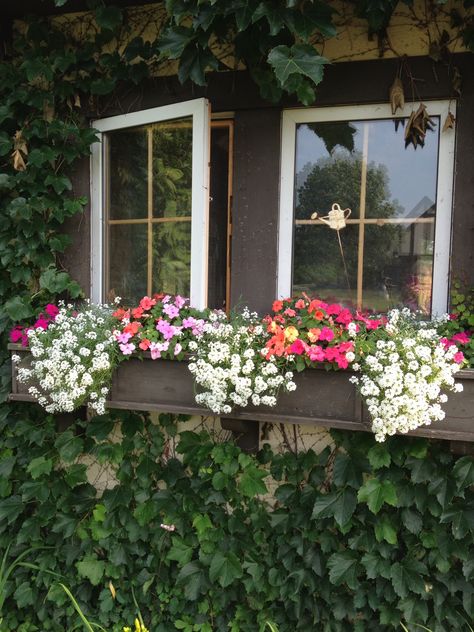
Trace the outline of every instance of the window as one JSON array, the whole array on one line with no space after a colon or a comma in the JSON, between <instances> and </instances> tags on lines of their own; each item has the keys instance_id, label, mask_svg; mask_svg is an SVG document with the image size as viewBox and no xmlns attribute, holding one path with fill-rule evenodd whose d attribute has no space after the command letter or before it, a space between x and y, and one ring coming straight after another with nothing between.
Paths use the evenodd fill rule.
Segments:
<instances>
[{"instance_id":1,"label":"window","mask_svg":"<svg viewBox=\"0 0 474 632\"><path fill-rule=\"evenodd\" d=\"M360 106L290 110L283 112L279 248L278 293L280 297L306 292L330 301L339 301L355 307L380 311L403 305L431 314L445 312L447 307L454 145L454 130L440 131L450 107L447 101L427 103L434 129L427 131L423 148L405 144L405 130L412 108L408 105L400 115L392 116L389 105ZM328 213L336 203L345 213L345 225L336 230L334 222L329 222Z\"/></svg>"},{"instance_id":2,"label":"window","mask_svg":"<svg viewBox=\"0 0 474 632\"><path fill-rule=\"evenodd\" d=\"M101 142L94 145L92 157L92 298L97 301L108 300L119 294L126 303L132 303L145 295L162 292L190 297L192 306L203 307L207 304L209 185L209 106L205 98L99 120L92 124L99 132Z\"/></svg>"}]
</instances>

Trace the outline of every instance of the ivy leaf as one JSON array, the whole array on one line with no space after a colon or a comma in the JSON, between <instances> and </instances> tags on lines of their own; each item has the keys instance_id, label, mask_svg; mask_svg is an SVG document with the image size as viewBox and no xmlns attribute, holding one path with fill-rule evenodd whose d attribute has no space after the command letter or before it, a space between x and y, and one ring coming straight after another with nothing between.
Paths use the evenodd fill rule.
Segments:
<instances>
[{"instance_id":1,"label":"ivy leaf","mask_svg":"<svg viewBox=\"0 0 474 632\"><path fill-rule=\"evenodd\" d=\"M67 430L59 435L55 442L55 446L58 451L61 460L67 463L74 461L83 451L83 442L81 438L74 435L73 430Z\"/></svg>"},{"instance_id":2,"label":"ivy leaf","mask_svg":"<svg viewBox=\"0 0 474 632\"><path fill-rule=\"evenodd\" d=\"M4 309L6 313L7 313L11 320L15 321L19 321L24 320L32 316L34 312L32 308L28 297L15 296L5 302Z\"/></svg>"},{"instance_id":3,"label":"ivy leaf","mask_svg":"<svg viewBox=\"0 0 474 632\"><path fill-rule=\"evenodd\" d=\"M8 479L11 473L16 462L16 456L8 456L1 459L0 462L0 478Z\"/></svg>"},{"instance_id":4,"label":"ivy leaf","mask_svg":"<svg viewBox=\"0 0 474 632\"><path fill-rule=\"evenodd\" d=\"M167 560L173 560L177 562L180 566L184 566L191 561L193 553L193 547L187 544L180 538L175 536L172 540L172 545L166 557Z\"/></svg>"},{"instance_id":5,"label":"ivy leaf","mask_svg":"<svg viewBox=\"0 0 474 632\"><path fill-rule=\"evenodd\" d=\"M245 469L241 476L239 484L240 490L243 495L251 498L258 494L265 494L268 490L263 480L267 477L268 473L259 469L255 466L251 465Z\"/></svg>"},{"instance_id":6,"label":"ivy leaf","mask_svg":"<svg viewBox=\"0 0 474 632\"><path fill-rule=\"evenodd\" d=\"M301 74L310 78L316 85L320 83L323 77L324 65L328 63L328 60L318 54L312 46L304 44L295 44L290 48L284 45L277 46L268 54L268 61L273 68L276 76L282 87L292 74Z\"/></svg>"},{"instance_id":7,"label":"ivy leaf","mask_svg":"<svg viewBox=\"0 0 474 632\"><path fill-rule=\"evenodd\" d=\"M0 521L7 520L8 525L15 520L19 516L22 511L24 507L23 502L20 496L14 495L0 501Z\"/></svg>"},{"instance_id":8,"label":"ivy leaf","mask_svg":"<svg viewBox=\"0 0 474 632\"><path fill-rule=\"evenodd\" d=\"M370 464L374 470L389 466L391 462L391 457L389 452L386 446L382 444L377 444L370 448L367 454Z\"/></svg>"},{"instance_id":9,"label":"ivy leaf","mask_svg":"<svg viewBox=\"0 0 474 632\"><path fill-rule=\"evenodd\" d=\"M76 282L72 281L68 273L64 272L60 272L54 268L50 267L41 274L39 282L40 282L40 287L47 290L53 294L59 294L67 290L68 294L70 294L72 298L76 298L82 294L82 290Z\"/></svg>"},{"instance_id":10,"label":"ivy leaf","mask_svg":"<svg viewBox=\"0 0 474 632\"><path fill-rule=\"evenodd\" d=\"M329 575L330 582L335 585L347 584L348 587L354 590L357 588L357 576L359 569L358 559L359 557L358 553L351 551L345 551L333 554L329 557L327 565L330 570Z\"/></svg>"},{"instance_id":11,"label":"ivy leaf","mask_svg":"<svg viewBox=\"0 0 474 632\"><path fill-rule=\"evenodd\" d=\"M35 602L35 596L33 592L32 585L30 581L25 581L20 584L15 591L13 596L17 604L18 608L22 608L33 605Z\"/></svg>"},{"instance_id":12,"label":"ivy leaf","mask_svg":"<svg viewBox=\"0 0 474 632\"><path fill-rule=\"evenodd\" d=\"M358 490L362 483L361 473L356 470L353 459L344 453L338 453L334 461L333 476L334 485L341 486L348 485Z\"/></svg>"},{"instance_id":13,"label":"ivy leaf","mask_svg":"<svg viewBox=\"0 0 474 632\"><path fill-rule=\"evenodd\" d=\"M211 562L209 573L210 580L213 582L217 580L222 588L225 588L232 584L234 580L242 577L243 573L241 565L239 560L235 554L231 552L224 554L218 550L214 555Z\"/></svg>"},{"instance_id":14,"label":"ivy leaf","mask_svg":"<svg viewBox=\"0 0 474 632\"><path fill-rule=\"evenodd\" d=\"M206 584L204 572L197 562L190 562L183 567L178 574L176 582L177 586L184 586L184 596L191 601L196 601L204 588Z\"/></svg>"},{"instance_id":15,"label":"ivy leaf","mask_svg":"<svg viewBox=\"0 0 474 632\"><path fill-rule=\"evenodd\" d=\"M27 470L31 475L33 479L37 479L44 474L48 474L52 471L53 463L52 459L47 459L42 455L35 458L28 464Z\"/></svg>"},{"instance_id":16,"label":"ivy leaf","mask_svg":"<svg viewBox=\"0 0 474 632\"><path fill-rule=\"evenodd\" d=\"M415 560L406 560L402 562L396 562L392 565L391 572L392 586L399 597L403 598L407 597L410 592L414 592L420 595L425 595L425 583L423 576L426 571L426 567L421 563Z\"/></svg>"},{"instance_id":17,"label":"ivy leaf","mask_svg":"<svg viewBox=\"0 0 474 632\"><path fill-rule=\"evenodd\" d=\"M187 79L191 79L196 84L202 86L206 85L205 73L207 69L211 68L216 70L218 66L218 60L209 49L204 49L190 44L185 50L181 56L178 71L178 77L181 83L184 83Z\"/></svg>"},{"instance_id":18,"label":"ivy leaf","mask_svg":"<svg viewBox=\"0 0 474 632\"><path fill-rule=\"evenodd\" d=\"M95 10L95 16L97 23L102 29L109 30L113 31L121 25L123 17L121 11L118 7L112 6L107 7L103 6L99 7Z\"/></svg>"},{"instance_id":19,"label":"ivy leaf","mask_svg":"<svg viewBox=\"0 0 474 632\"><path fill-rule=\"evenodd\" d=\"M160 52L172 59L179 59L188 45L189 45L194 38L194 29L180 26L173 26L164 30L157 43Z\"/></svg>"},{"instance_id":20,"label":"ivy leaf","mask_svg":"<svg viewBox=\"0 0 474 632\"><path fill-rule=\"evenodd\" d=\"M73 488L87 481L87 466L84 464L74 464L66 470L64 477L67 484L72 488Z\"/></svg>"},{"instance_id":21,"label":"ivy leaf","mask_svg":"<svg viewBox=\"0 0 474 632\"><path fill-rule=\"evenodd\" d=\"M11 151L12 145L11 139L6 133L2 132L0 132L0 156L3 156L7 154Z\"/></svg>"},{"instance_id":22,"label":"ivy leaf","mask_svg":"<svg viewBox=\"0 0 474 632\"><path fill-rule=\"evenodd\" d=\"M375 532L376 538L378 542L385 540L390 544L394 545L397 544L397 531L388 516L384 516L381 520L377 521L375 525Z\"/></svg>"},{"instance_id":23,"label":"ivy leaf","mask_svg":"<svg viewBox=\"0 0 474 632\"><path fill-rule=\"evenodd\" d=\"M76 567L78 572L81 577L88 579L93 586L97 586L101 581L105 571L105 562L96 558L95 556L86 556L84 559L76 563Z\"/></svg>"},{"instance_id":24,"label":"ivy leaf","mask_svg":"<svg viewBox=\"0 0 474 632\"><path fill-rule=\"evenodd\" d=\"M372 513L377 514L384 503L391 505L396 507L398 502L396 489L391 481L381 481L377 478L369 478L359 490L358 495L359 502L367 502L369 508Z\"/></svg>"},{"instance_id":25,"label":"ivy leaf","mask_svg":"<svg viewBox=\"0 0 474 632\"><path fill-rule=\"evenodd\" d=\"M420 533L423 525L423 521L421 515L417 511L413 509L406 508L402 510L401 517L403 523L407 530L411 533L416 535Z\"/></svg>"},{"instance_id":26,"label":"ivy leaf","mask_svg":"<svg viewBox=\"0 0 474 632\"><path fill-rule=\"evenodd\" d=\"M370 579L377 579L378 577L382 577L386 579L390 579L390 562L375 552L370 552L362 555L361 561L366 570L367 578Z\"/></svg>"},{"instance_id":27,"label":"ivy leaf","mask_svg":"<svg viewBox=\"0 0 474 632\"><path fill-rule=\"evenodd\" d=\"M139 525L143 527L152 521L155 517L157 513L157 509L155 503L151 500L148 501L137 506L133 513Z\"/></svg>"},{"instance_id":28,"label":"ivy leaf","mask_svg":"<svg viewBox=\"0 0 474 632\"><path fill-rule=\"evenodd\" d=\"M474 458L471 456L465 456L458 460L455 465L453 469L453 473L457 483L458 489L460 491L474 484Z\"/></svg>"},{"instance_id":29,"label":"ivy leaf","mask_svg":"<svg viewBox=\"0 0 474 632\"><path fill-rule=\"evenodd\" d=\"M354 491L345 488L344 490L323 495L316 499L312 514L312 518L321 518L334 517L340 528L346 525L354 513L357 503L356 495Z\"/></svg>"}]
</instances>

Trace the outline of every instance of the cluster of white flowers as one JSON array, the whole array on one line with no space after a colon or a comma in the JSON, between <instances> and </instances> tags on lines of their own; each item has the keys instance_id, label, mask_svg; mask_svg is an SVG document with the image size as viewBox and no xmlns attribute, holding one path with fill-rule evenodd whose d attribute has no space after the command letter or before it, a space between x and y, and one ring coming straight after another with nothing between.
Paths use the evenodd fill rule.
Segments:
<instances>
[{"instance_id":1,"label":"cluster of white flowers","mask_svg":"<svg viewBox=\"0 0 474 632\"><path fill-rule=\"evenodd\" d=\"M285 372L278 368L274 360L266 360L262 355L262 340L265 340L266 333L256 314L244 310L241 318L236 318L229 322L226 315L222 312L211 313L209 320L204 326L203 331L190 345L190 349L196 355L188 366L200 390L196 395L196 402L210 409L216 414L229 414L235 406L245 407L250 404L272 406L276 406L278 391L282 389L289 391L295 390L296 385L293 381L293 373L289 371Z\"/></svg>"},{"instance_id":2,"label":"cluster of white flowers","mask_svg":"<svg viewBox=\"0 0 474 632\"><path fill-rule=\"evenodd\" d=\"M387 338L378 340L374 352L366 356L361 363L361 376L354 376L349 379L356 384L367 405L372 421L372 428L377 441L384 441L388 434L403 433L445 418L445 413L440 406L447 401L446 389L457 393L462 390L462 384L455 383L454 375L459 369L459 365L453 359L457 351L456 347L445 348L432 323L417 322L415 316L406 308L402 310L392 310L388 315L388 320L385 331L389 334Z\"/></svg>"},{"instance_id":3,"label":"cluster of white flowers","mask_svg":"<svg viewBox=\"0 0 474 632\"><path fill-rule=\"evenodd\" d=\"M71 412L86 402L98 414L103 414L113 369L116 363L117 347L112 332L113 321L111 309L106 305L95 305L87 302L76 311L72 305L59 304L59 312L46 331L40 327L28 331L29 346L32 357L31 368L18 367L18 380L23 383L31 384L28 390L49 413ZM15 356L13 360L20 361L19 356Z\"/></svg>"}]
</instances>

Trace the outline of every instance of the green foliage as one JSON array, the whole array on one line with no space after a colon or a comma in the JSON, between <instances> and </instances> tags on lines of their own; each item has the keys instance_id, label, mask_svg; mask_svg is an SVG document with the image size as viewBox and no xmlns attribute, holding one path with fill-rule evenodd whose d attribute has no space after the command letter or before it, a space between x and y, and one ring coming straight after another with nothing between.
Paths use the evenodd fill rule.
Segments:
<instances>
[{"instance_id":1,"label":"green foliage","mask_svg":"<svg viewBox=\"0 0 474 632\"><path fill-rule=\"evenodd\" d=\"M335 631L400 629L401 620L436 630L463 629L474 614L472 595L474 526L473 457L454 458L443 443L404 437L391 438L380 448L369 434L334 433L334 451L273 454L267 445L257 456L244 455L233 443L215 443L207 433L177 432L172 416L162 415L159 426L138 413L119 413L77 423L59 434L53 419L28 406L21 407L3 415L0 427L0 470L3 482L0 503L0 549L13 559L24 556L5 582L4 629L59 632L77 625L77 611L57 582L68 586L86 620L98 621L107 630L117 632L139 609L152 631L186 630L252 632L274 626L281 632L317 629ZM100 461L110 483L99 496L88 481L82 461ZM269 503L264 493L271 476L276 504ZM121 433L113 432L120 421Z\"/></svg>"}]
</instances>

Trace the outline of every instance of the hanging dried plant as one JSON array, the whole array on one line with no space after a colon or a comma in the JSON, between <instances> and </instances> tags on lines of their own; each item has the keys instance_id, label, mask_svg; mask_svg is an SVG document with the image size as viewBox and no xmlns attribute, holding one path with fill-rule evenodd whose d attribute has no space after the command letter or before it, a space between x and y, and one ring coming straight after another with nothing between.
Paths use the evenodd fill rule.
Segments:
<instances>
[{"instance_id":1,"label":"hanging dried plant","mask_svg":"<svg viewBox=\"0 0 474 632\"><path fill-rule=\"evenodd\" d=\"M24 171L26 167L25 159L28 154L28 150L26 142L22 135L21 130L18 130L15 134L13 138L14 144L14 150L12 154L12 161L14 169L18 171Z\"/></svg>"},{"instance_id":2,"label":"hanging dried plant","mask_svg":"<svg viewBox=\"0 0 474 632\"><path fill-rule=\"evenodd\" d=\"M403 110L405 103L405 98L404 93L403 84L400 78L396 77L390 89L389 95L392 114L394 115L399 108Z\"/></svg>"},{"instance_id":3,"label":"hanging dried plant","mask_svg":"<svg viewBox=\"0 0 474 632\"><path fill-rule=\"evenodd\" d=\"M416 111L413 110L407 122L405 130L405 147L408 147L411 143L415 149L419 146L423 147L427 130L434 131L434 123L427 112L427 108L422 102Z\"/></svg>"},{"instance_id":4,"label":"hanging dried plant","mask_svg":"<svg viewBox=\"0 0 474 632\"><path fill-rule=\"evenodd\" d=\"M455 125L455 118L451 111L448 111L442 130L444 132L445 132L449 129L454 129Z\"/></svg>"}]
</instances>

